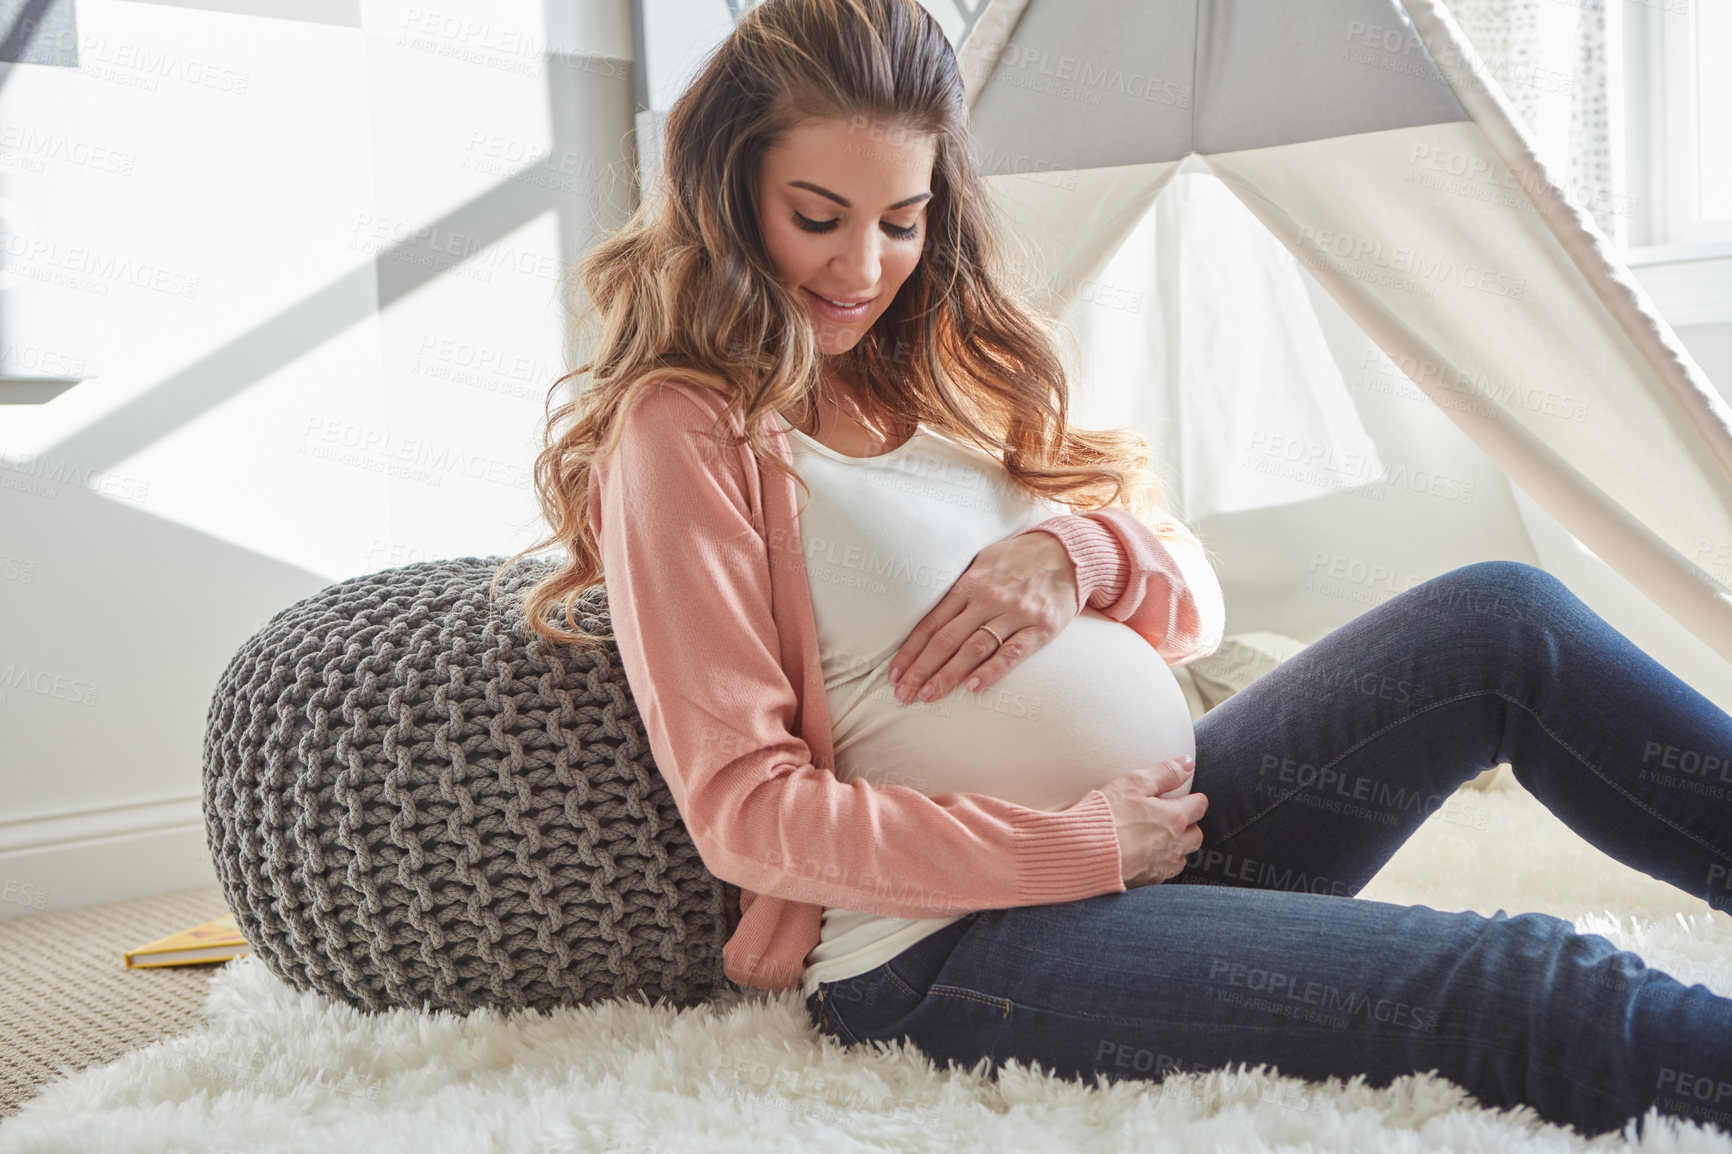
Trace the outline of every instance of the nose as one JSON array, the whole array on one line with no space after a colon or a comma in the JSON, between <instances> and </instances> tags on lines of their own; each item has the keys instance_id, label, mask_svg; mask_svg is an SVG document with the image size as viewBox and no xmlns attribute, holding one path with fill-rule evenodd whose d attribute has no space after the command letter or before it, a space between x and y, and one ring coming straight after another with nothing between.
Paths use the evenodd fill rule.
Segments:
<instances>
[{"instance_id":1,"label":"nose","mask_svg":"<svg viewBox=\"0 0 1732 1154\"><path fill-rule=\"evenodd\" d=\"M862 296L869 295L878 284L881 274L881 242L878 236L877 222L873 221L869 226L844 234L839 249L832 257L830 271L836 283L847 286L850 293Z\"/></svg>"}]
</instances>

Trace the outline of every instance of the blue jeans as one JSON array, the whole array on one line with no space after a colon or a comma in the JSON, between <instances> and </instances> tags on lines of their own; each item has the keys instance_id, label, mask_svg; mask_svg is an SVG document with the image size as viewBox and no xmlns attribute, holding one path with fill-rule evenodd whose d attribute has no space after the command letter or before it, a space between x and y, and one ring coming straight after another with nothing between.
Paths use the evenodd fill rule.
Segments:
<instances>
[{"instance_id":1,"label":"blue jeans","mask_svg":"<svg viewBox=\"0 0 1732 1154\"><path fill-rule=\"evenodd\" d=\"M1501 763L1563 822L1613 858L1726 911L1732 909L1732 718L1652 659L1540 568L1497 560L1463 566L1406 590L1337 629L1197 720L1194 788L1209 797L1201 845L1182 874L1164 883L1059 904L974 911L862 976L824 983L806 1004L817 1027L849 1045L904 1037L940 1064L1017 1059L1071 1079L1163 1078L1168 1072L1263 1064L1303 1080L1360 1075L1377 1088L1404 1074L1437 1071L1492 1107L1530 1106L1544 1119L1598 1135L1651 1108L1732 1130L1732 1001L1648 967L1636 956L1553 915L1453 912L1354 898L1410 835L1467 780ZM1494 856L1507 829L1478 837L1479 852Z\"/></svg>"}]
</instances>

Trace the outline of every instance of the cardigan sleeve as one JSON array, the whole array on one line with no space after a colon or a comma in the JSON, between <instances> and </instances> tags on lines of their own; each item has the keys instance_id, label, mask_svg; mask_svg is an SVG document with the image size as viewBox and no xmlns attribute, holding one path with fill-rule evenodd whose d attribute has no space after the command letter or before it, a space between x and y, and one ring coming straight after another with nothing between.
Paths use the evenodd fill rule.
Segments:
<instances>
[{"instance_id":1,"label":"cardigan sleeve","mask_svg":"<svg viewBox=\"0 0 1732 1154\"><path fill-rule=\"evenodd\" d=\"M809 745L792 731L799 700L778 655L784 647L772 614L771 564L804 565L803 557L755 521L745 470L755 467L749 448L718 447L704 436L720 409L720 398L696 385L653 385L624 412L618 445L591 465L590 510L603 561L612 632L653 754L702 859L713 874L755 894L910 919L1078 899L1125 890L1115 822L1106 798L1097 788L1063 811L1042 811L988 795L960 792L930 797L910 787L841 779L813 762Z\"/></svg>"},{"instance_id":2,"label":"cardigan sleeve","mask_svg":"<svg viewBox=\"0 0 1732 1154\"><path fill-rule=\"evenodd\" d=\"M1079 610L1087 606L1126 624L1151 643L1170 667L1181 665L1216 652L1222 640L1225 620L1224 601L1219 581L1199 538L1178 519L1162 513L1151 527L1124 508L1111 506L1081 514L1061 513L1021 531L1045 531L1061 539L1076 568Z\"/></svg>"}]
</instances>

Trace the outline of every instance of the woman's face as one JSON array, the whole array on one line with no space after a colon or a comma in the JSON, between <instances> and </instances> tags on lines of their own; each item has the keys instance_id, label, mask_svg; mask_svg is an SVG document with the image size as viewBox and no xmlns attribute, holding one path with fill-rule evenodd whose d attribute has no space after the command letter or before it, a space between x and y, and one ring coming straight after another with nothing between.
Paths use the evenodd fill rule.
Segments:
<instances>
[{"instance_id":1,"label":"woman's face","mask_svg":"<svg viewBox=\"0 0 1732 1154\"><path fill-rule=\"evenodd\" d=\"M866 120L807 119L764 155L759 181L759 219L767 250L782 282L806 304L822 353L835 354L850 349L884 312L917 264L924 247L926 208L937 137Z\"/></svg>"}]
</instances>

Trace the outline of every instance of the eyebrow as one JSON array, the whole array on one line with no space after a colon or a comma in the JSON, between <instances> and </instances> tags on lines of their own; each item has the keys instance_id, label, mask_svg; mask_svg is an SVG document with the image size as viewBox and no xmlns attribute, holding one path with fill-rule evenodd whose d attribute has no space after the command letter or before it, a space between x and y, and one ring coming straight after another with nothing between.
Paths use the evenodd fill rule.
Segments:
<instances>
[{"instance_id":1,"label":"eyebrow","mask_svg":"<svg viewBox=\"0 0 1732 1154\"><path fill-rule=\"evenodd\" d=\"M852 207L852 203L838 194L813 183L802 180L788 181L789 186L802 188L824 196L846 208ZM925 191L891 205L885 211L892 211L918 203L933 196L932 191Z\"/></svg>"}]
</instances>

